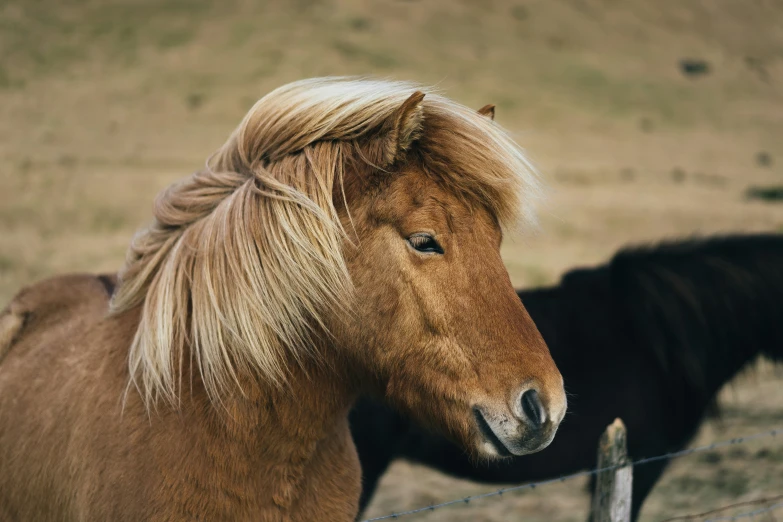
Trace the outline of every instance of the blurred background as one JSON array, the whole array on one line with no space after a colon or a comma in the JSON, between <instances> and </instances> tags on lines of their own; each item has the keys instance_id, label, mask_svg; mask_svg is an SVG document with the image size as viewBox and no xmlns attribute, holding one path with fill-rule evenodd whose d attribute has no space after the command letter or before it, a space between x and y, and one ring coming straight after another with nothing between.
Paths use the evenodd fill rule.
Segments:
<instances>
[{"instance_id":1,"label":"blurred background","mask_svg":"<svg viewBox=\"0 0 783 522\"><path fill-rule=\"evenodd\" d=\"M238 0L2 0L0 4L0 299L4 304L23 285L60 272L118 270L133 232L150 220L153 197L162 187L200 168L260 96L287 81L321 75L366 74L435 84L447 95L469 106L497 105L496 121L511 130L540 168L550 192L540 212L541 230L508 238L503 251L514 285L528 287L557 281L566 269L605 261L622 245L719 232L783 231L783 133L783 3L779 0L430 0L303 0L258 2ZM738 447L731 452L675 462L646 503L642 520L652 520L783 490L783 448L771 442ZM589 500L584 481L576 481L419 516L415 520L584 520ZM766 429L783 421L783 390L773 368L760 367L723 390L723 420L705 424L695 443ZM368 515L376 516L495 489L449 478L407 463L397 463L385 478Z\"/></svg>"}]
</instances>

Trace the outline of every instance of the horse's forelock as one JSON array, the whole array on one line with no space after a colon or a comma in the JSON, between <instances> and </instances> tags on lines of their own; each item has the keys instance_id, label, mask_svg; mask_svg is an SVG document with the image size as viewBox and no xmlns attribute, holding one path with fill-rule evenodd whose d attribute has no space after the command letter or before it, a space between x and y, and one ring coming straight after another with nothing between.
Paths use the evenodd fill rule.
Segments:
<instances>
[{"instance_id":1,"label":"horse's forelock","mask_svg":"<svg viewBox=\"0 0 783 522\"><path fill-rule=\"evenodd\" d=\"M335 184L342 182L347 161L368 161L360 144L389 135L396 139L419 140L420 153L447 177L445 186L470 195L495 213L500 221L510 221L522 206L520 191L535 192L536 182L533 169L513 141L488 118L437 95L417 96L417 87L408 83L339 79L320 79L294 83L272 92L257 103L222 148L209 160L207 169L164 191L156 203L154 224L135 238L111 305L115 314L142 305L140 323L130 350L130 373L148 405L158 396L176 402L182 362L195 359L209 396L219 398L241 371L253 370L274 385L286 382L288 357L300 360L308 356L309 334L316 328L324 328L325 314L350 308L352 287L341 249L344 236L334 203ZM424 109L399 112L407 101ZM421 128L398 128L390 119Z\"/></svg>"},{"instance_id":2,"label":"horse's forelock","mask_svg":"<svg viewBox=\"0 0 783 522\"><path fill-rule=\"evenodd\" d=\"M416 140L425 157L440 166L450 186L467 194L492 211L503 225L530 224L535 223L535 203L542 193L536 170L520 148L503 129L483 113L460 105L428 89L412 83L344 78L317 78L292 83L271 92L257 102L223 148L216 155L213 163L218 169L239 171L250 169L256 164L278 161L288 155L297 153L318 142L377 143L395 134L396 129L391 125L400 108L413 97L420 110L421 127L414 125L410 129L409 141ZM359 160L385 169L395 158L393 154L365 154L368 148L357 146L355 150Z\"/></svg>"}]
</instances>

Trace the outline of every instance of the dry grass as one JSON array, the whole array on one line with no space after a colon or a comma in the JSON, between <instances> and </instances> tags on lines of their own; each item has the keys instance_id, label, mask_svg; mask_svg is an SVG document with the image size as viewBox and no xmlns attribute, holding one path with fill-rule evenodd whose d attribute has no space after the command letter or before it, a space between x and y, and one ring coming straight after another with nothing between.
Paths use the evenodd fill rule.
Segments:
<instances>
[{"instance_id":1,"label":"dry grass","mask_svg":"<svg viewBox=\"0 0 783 522\"><path fill-rule=\"evenodd\" d=\"M783 31L783 4L760 0L711 2L538 0L511 2L379 0L256 2L237 0L83 0L70 2L9 0L0 4L0 214L0 300L7 301L20 286L57 272L118 269L133 231L149 219L153 194L171 181L194 170L218 147L254 100L269 89L292 79L327 74L372 74L439 84L448 94L474 107L496 102L499 122L515 130L543 171L552 189L539 233L508 239L503 252L515 284L549 283L574 265L601 262L622 244L695 234L783 229L783 205L745 200L746 187L783 185ZM783 491L780 443L757 443L738 453L678 462L665 476L646 506L645 520ZM418 517L427 520L583 520L587 498L579 481ZM727 414L722 427L706 426L698 441L755 431L783 421L779 380L768 371L736 383L726 398ZM398 463L386 479L370 513L382 514L490 489ZM707 76L686 79L678 70L678 60L687 57L706 58L713 68ZM772 161L756 161L763 151Z\"/></svg>"}]
</instances>

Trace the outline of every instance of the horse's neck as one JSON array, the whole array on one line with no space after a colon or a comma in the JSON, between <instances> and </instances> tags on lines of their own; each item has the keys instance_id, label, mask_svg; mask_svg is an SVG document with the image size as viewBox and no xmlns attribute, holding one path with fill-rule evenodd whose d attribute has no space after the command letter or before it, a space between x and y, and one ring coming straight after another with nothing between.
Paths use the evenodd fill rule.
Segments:
<instances>
[{"instance_id":1,"label":"horse's neck","mask_svg":"<svg viewBox=\"0 0 783 522\"><path fill-rule=\"evenodd\" d=\"M733 317L724 317L725 313L711 315L705 319L706 325L696 320L690 321L693 330L686 327L684 332L681 328L683 318L672 324L662 324L656 327L666 331L664 336L657 338L653 350L662 358L670 392L679 399L684 396L691 397L687 402L694 408L700 411L713 401L719 391L745 368L756 359L762 349L761 345L750 330L752 326L748 324L748 330L733 328L722 329L720 323L736 321Z\"/></svg>"},{"instance_id":2,"label":"horse's neck","mask_svg":"<svg viewBox=\"0 0 783 522\"><path fill-rule=\"evenodd\" d=\"M280 436L297 444L319 439L322 433L331 429L335 422L346 415L352 401L352 395L347 388L320 373L293 371L286 384L279 386L261 386L246 379L242 385L243 395L238 393L223 404L211 405L217 418L224 418L227 426L233 430L246 433L250 440L255 439L262 443L271 436Z\"/></svg>"},{"instance_id":3,"label":"horse's neck","mask_svg":"<svg viewBox=\"0 0 783 522\"><path fill-rule=\"evenodd\" d=\"M684 352L679 358L686 372L698 366L703 377L702 385L708 397L713 397L721 388L762 355L773 345L780 345L783 341L781 326L783 316L781 306L775 298L770 298L765 288L738 288L727 285L726 290L720 290L720 295L710 292L701 297L701 317L692 317L691 326L680 349ZM692 345L694 349L693 361L688 361L688 349Z\"/></svg>"},{"instance_id":4,"label":"horse's neck","mask_svg":"<svg viewBox=\"0 0 783 522\"><path fill-rule=\"evenodd\" d=\"M202 388L194 387L183 400L185 415L192 418L188 430L199 430L199 443L216 464L203 471L209 476L200 478L222 485L225 491L248 499L247 504L265 513L270 510L284 514L283 519L308 519L301 512L314 502L305 500L328 493L328 487L321 485L319 492L317 482L324 480L324 470L338 468L343 473L353 472L358 477L360 470L351 468L355 455L348 428L347 415L354 397L346 381L323 369L331 365L309 368L306 373L293 364L288 383L282 387L260 385L249 378L239 378L243 393L236 393L219 404L211 403Z\"/></svg>"},{"instance_id":5,"label":"horse's neck","mask_svg":"<svg viewBox=\"0 0 783 522\"><path fill-rule=\"evenodd\" d=\"M721 389L725 385L735 377L752 362L757 358L759 352L754 350L748 350L741 346L737 346L734 350L711 350L708 354L707 358L702 364L706 368L704 385L706 389L706 395L713 398Z\"/></svg>"},{"instance_id":6,"label":"horse's neck","mask_svg":"<svg viewBox=\"0 0 783 522\"><path fill-rule=\"evenodd\" d=\"M759 355L783 342L783 307L779 298L782 282L778 261L761 252L728 250L724 252L704 248L684 257L676 251L671 259L665 252L659 254L660 259L643 258L638 262L624 261L613 266L614 287L621 297L620 307L632 322L641 342L647 344L671 377L687 383L686 389L679 389L678 393L697 393L710 399L730 380Z\"/></svg>"}]
</instances>

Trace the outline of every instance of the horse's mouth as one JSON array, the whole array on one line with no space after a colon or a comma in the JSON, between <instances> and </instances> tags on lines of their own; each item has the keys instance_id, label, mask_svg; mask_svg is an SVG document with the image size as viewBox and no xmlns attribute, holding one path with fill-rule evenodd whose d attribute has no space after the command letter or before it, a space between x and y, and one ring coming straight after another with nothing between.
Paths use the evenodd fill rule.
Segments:
<instances>
[{"instance_id":1,"label":"horse's mouth","mask_svg":"<svg viewBox=\"0 0 783 522\"><path fill-rule=\"evenodd\" d=\"M473 412L477 425L481 434L488 443L494 448L498 455L505 457L510 457L514 455L506 446L502 441L495 433L479 408L474 407Z\"/></svg>"}]
</instances>

